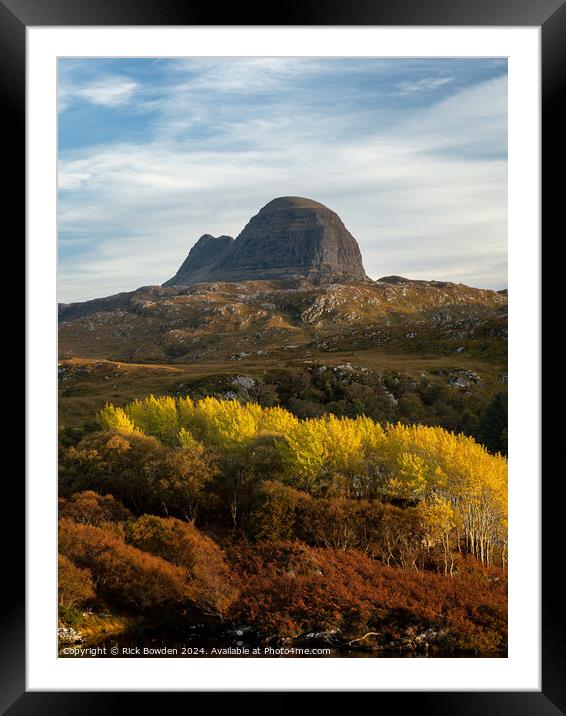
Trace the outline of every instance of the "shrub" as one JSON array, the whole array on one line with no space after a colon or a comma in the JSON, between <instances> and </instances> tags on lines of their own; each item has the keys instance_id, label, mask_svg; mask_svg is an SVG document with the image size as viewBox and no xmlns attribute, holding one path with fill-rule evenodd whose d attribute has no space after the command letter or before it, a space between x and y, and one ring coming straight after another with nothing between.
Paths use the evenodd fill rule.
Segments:
<instances>
[{"instance_id":1,"label":"shrub","mask_svg":"<svg viewBox=\"0 0 566 716\"><path fill-rule=\"evenodd\" d=\"M144 515L129 523L126 528L126 541L141 550L153 554L187 570L187 574L190 578L196 560L195 551L195 534L198 532L194 526L174 518L164 518L153 515Z\"/></svg>"},{"instance_id":2,"label":"shrub","mask_svg":"<svg viewBox=\"0 0 566 716\"><path fill-rule=\"evenodd\" d=\"M67 519L60 520L59 544L62 554L84 568L90 569L96 580L97 593L106 598L113 604L140 612L166 605L181 605L187 601L187 587L184 570L171 564L160 558L137 549L121 541L119 537L99 527L75 523Z\"/></svg>"},{"instance_id":3,"label":"shrub","mask_svg":"<svg viewBox=\"0 0 566 716\"><path fill-rule=\"evenodd\" d=\"M247 527L250 535L259 541L270 541L293 540L299 533L299 512L306 510L306 505L312 502L312 498L305 493L276 481L267 480L262 483L256 495L255 504L247 521Z\"/></svg>"},{"instance_id":4,"label":"shrub","mask_svg":"<svg viewBox=\"0 0 566 716\"><path fill-rule=\"evenodd\" d=\"M329 548L310 548L298 543L272 543L253 547L240 545L232 548L230 556L241 583L241 596L231 612L234 618L252 624L261 631L268 633L274 631L291 636L336 627L348 633L358 633L370 630L379 632L382 644L431 628L443 636L443 646L472 651L494 652L504 648L506 641L506 583L501 572L497 581L485 571L474 575L461 574L453 578L433 573L404 571L378 563L356 550L347 551Z\"/></svg>"},{"instance_id":5,"label":"shrub","mask_svg":"<svg viewBox=\"0 0 566 716\"><path fill-rule=\"evenodd\" d=\"M63 609L71 609L82 605L95 596L94 586L91 572L87 569L78 567L65 556L59 553L58 561L59 606Z\"/></svg>"},{"instance_id":6,"label":"shrub","mask_svg":"<svg viewBox=\"0 0 566 716\"><path fill-rule=\"evenodd\" d=\"M127 540L138 548L156 555L185 570L187 581L188 597L196 607L206 614L222 619L237 595L233 580L221 549L215 542L192 525L173 518L166 519L154 516L145 515L127 526Z\"/></svg>"},{"instance_id":7,"label":"shrub","mask_svg":"<svg viewBox=\"0 0 566 716\"><path fill-rule=\"evenodd\" d=\"M193 519L202 500L204 487L213 478L217 471L202 445L196 443L188 447L171 448L161 444L156 438L137 432L126 434L115 432L104 432L85 437L76 447L62 448L60 462L60 485L64 494L71 494L83 490L94 490L101 493L111 493L137 513L156 511Z\"/></svg>"},{"instance_id":8,"label":"shrub","mask_svg":"<svg viewBox=\"0 0 566 716\"><path fill-rule=\"evenodd\" d=\"M357 500L342 498L316 498L276 481L264 481L257 494L255 506L251 513L247 523L249 535L258 541L300 540L314 546L332 547L338 549L357 549L381 560L387 564L412 569L422 566L425 555L423 540L424 535L417 512L411 508L402 509L379 501Z\"/></svg>"}]
</instances>

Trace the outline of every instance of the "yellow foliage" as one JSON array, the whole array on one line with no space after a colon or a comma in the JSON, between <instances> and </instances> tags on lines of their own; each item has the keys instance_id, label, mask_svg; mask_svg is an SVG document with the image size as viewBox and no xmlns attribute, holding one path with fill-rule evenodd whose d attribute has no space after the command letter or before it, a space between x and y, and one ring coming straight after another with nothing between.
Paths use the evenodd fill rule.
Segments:
<instances>
[{"instance_id":1,"label":"yellow foliage","mask_svg":"<svg viewBox=\"0 0 566 716\"><path fill-rule=\"evenodd\" d=\"M430 502L421 502L417 509L417 513L426 532L427 539L431 545L441 540L443 536L455 528L457 524L453 505L447 500L441 497L437 496Z\"/></svg>"},{"instance_id":2,"label":"yellow foliage","mask_svg":"<svg viewBox=\"0 0 566 716\"><path fill-rule=\"evenodd\" d=\"M179 430L178 439L179 445L184 448L193 450L201 453L204 448L202 443L194 438L194 436L183 427Z\"/></svg>"},{"instance_id":3,"label":"yellow foliage","mask_svg":"<svg viewBox=\"0 0 566 716\"><path fill-rule=\"evenodd\" d=\"M137 400L129 404L125 408L126 414L138 429L147 434L155 437L167 444L174 444L179 433L177 407L174 398L167 396L157 398L151 395L143 401Z\"/></svg>"},{"instance_id":4,"label":"yellow foliage","mask_svg":"<svg viewBox=\"0 0 566 716\"><path fill-rule=\"evenodd\" d=\"M434 510L440 520L441 510L450 508L474 544L481 544L485 533L505 535L507 515L507 461L502 455L492 455L470 437L451 433L441 428L418 425L388 425L384 428L364 415L355 419L330 415L319 418L300 420L282 407L264 408L255 403L242 404L237 401L207 397L195 402L189 398L150 397L132 402L123 409L109 404L100 412L100 419L105 428L127 433L137 430L156 437L164 443L193 447L200 443L216 451L245 451L259 435L274 435L276 448L282 459L285 480L310 492L330 490L342 485L350 496L376 494L375 484L392 497L414 500L423 504L422 510Z\"/></svg>"},{"instance_id":5,"label":"yellow foliage","mask_svg":"<svg viewBox=\"0 0 566 716\"><path fill-rule=\"evenodd\" d=\"M115 430L124 433L131 433L135 432L135 428L134 424L123 409L107 403L100 412L98 417L102 425L105 430Z\"/></svg>"},{"instance_id":6,"label":"yellow foliage","mask_svg":"<svg viewBox=\"0 0 566 716\"><path fill-rule=\"evenodd\" d=\"M311 493L336 494L369 499L383 495L416 503L431 541L440 539L448 551L451 530L464 534L469 551L486 563L490 561L495 545L505 545L507 524L507 459L500 455L493 455L471 438L451 433L441 428L418 425L380 425L364 415L354 419L332 415L301 420L281 407L264 408L256 403L242 404L235 400L223 400L207 397L195 402L189 398L157 397L151 395L144 400L137 400L122 408L107 404L100 414L100 421L106 429L124 433L141 432L154 436L164 443L189 448L200 453L206 448L231 458L238 456L239 464L245 466L257 448L257 437L273 436L272 446L279 459L269 462L279 473L265 477L281 479Z\"/></svg>"},{"instance_id":7,"label":"yellow foliage","mask_svg":"<svg viewBox=\"0 0 566 716\"><path fill-rule=\"evenodd\" d=\"M255 435L257 431L257 422L262 409L259 405L255 404L242 405L235 400L225 401L207 397L197 403L188 424L190 431L200 440L205 443L217 448L235 449L241 446Z\"/></svg>"},{"instance_id":8,"label":"yellow foliage","mask_svg":"<svg viewBox=\"0 0 566 716\"><path fill-rule=\"evenodd\" d=\"M288 434L299 422L298 418L288 411L280 407L270 407L262 409L258 417L258 432L263 433L276 433L284 435Z\"/></svg>"}]
</instances>

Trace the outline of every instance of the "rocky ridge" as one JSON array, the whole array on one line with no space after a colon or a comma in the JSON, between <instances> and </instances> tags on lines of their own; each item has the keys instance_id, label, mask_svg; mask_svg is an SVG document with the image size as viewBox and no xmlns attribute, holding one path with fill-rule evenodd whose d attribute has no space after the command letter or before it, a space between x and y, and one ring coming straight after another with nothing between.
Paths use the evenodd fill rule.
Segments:
<instances>
[{"instance_id":1,"label":"rocky ridge","mask_svg":"<svg viewBox=\"0 0 566 716\"><path fill-rule=\"evenodd\" d=\"M80 356L144 362L198 362L204 359L242 360L253 356L262 360L275 355L309 357L309 353L377 349L404 352L487 352L494 346L505 348L507 296L497 292L471 288L460 284L403 280L391 282L388 278L373 282L321 284L308 279L276 281L215 282L173 287L146 286L134 291L91 301L59 306L59 341L61 357Z\"/></svg>"}]
</instances>

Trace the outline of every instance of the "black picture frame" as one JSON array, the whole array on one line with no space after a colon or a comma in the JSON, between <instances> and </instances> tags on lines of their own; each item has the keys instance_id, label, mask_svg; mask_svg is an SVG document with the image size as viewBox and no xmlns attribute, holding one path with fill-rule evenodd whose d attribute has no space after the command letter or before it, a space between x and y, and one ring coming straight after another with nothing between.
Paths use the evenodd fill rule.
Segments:
<instances>
[{"instance_id":1,"label":"black picture frame","mask_svg":"<svg viewBox=\"0 0 566 716\"><path fill-rule=\"evenodd\" d=\"M0 0L0 104L6 142L5 153L13 153L12 162L8 158L11 181L5 186L3 208L5 218L12 214L12 227L25 225L25 144L26 28L31 26L176 25L259 25L540 26L542 39L543 227L561 227L564 183L556 178L563 174L561 151L565 115L559 104L563 96L566 61L566 0L385 0L288 0L283 9L236 4L220 8L197 0ZM560 570L550 566L550 558L543 558L542 641L542 690L538 692L376 692L377 709L387 708L387 702L426 714L443 715L500 714L548 716L566 713L566 642L564 626L563 593L560 588ZM10 575L9 590L4 590L6 605L0 614L2 639L0 697L2 714L102 714L129 706L136 693L25 691L25 539L23 518L10 525L9 549L4 549L5 573ZM561 541L560 520L551 519L551 505L562 505L558 478L543 500L543 542L551 553L551 545ZM24 481L16 479L15 471L5 486L5 504L24 514ZM141 693L146 708L159 702L163 708L163 698L174 693ZM28 396L28 410L33 408L33 396ZM185 699L188 694L175 694Z\"/></svg>"}]
</instances>

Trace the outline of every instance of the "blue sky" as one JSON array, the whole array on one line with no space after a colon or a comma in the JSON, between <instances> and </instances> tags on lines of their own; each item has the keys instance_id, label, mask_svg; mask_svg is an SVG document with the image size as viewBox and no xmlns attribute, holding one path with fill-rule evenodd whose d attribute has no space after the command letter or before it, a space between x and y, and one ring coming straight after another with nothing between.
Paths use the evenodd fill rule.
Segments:
<instances>
[{"instance_id":1,"label":"blue sky","mask_svg":"<svg viewBox=\"0 0 566 716\"><path fill-rule=\"evenodd\" d=\"M507 62L503 59L341 59L271 58L91 59L59 59L59 300L67 302L97 297L165 281L173 275L198 237L205 233L237 235L252 215L276 196L297 195L319 200L338 213L360 244L367 273L374 278L395 273L414 278L448 280L497 289L507 286Z\"/></svg>"}]
</instances>

